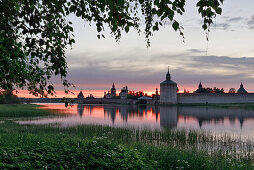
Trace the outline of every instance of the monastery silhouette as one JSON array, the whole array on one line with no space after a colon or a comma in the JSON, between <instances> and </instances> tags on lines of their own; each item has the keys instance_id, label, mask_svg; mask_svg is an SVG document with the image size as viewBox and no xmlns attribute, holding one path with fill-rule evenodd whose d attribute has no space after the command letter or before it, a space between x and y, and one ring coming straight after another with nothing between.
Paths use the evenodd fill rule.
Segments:
<instances>
[{"instance_id":1,"label":"monastery silhouette","mask_svg":"<svg viewBox=\"0 0 254 170\"><path fill-rule=\"evenodd\" d=\"M156 94L154 98L142 98L142 100L147 100L148 105L149 104L205 104L216 104L237 103L254 103L254 93L248 93L244 88L244 87L241 81L240 87L237 91L237 93L177 93L178 89L177 87L177 83L171 80L171 75L168 68L166 75L166 80L160 83L160 96L158 95L158 91L156 88ZM121 89L121 91L119 94L119 98L115 98L116 96L116 90L114 82L110 91L104 93L104 98L91 99L89 100L84 98L82 91L78 94L78 103L98 103L102 104L107 103L132 104L138 103L138 100L132 99L128 99L128 89L127 85ZM203 86L200 81L197 90L202 90Z\"/></svg>"}]
</instances>

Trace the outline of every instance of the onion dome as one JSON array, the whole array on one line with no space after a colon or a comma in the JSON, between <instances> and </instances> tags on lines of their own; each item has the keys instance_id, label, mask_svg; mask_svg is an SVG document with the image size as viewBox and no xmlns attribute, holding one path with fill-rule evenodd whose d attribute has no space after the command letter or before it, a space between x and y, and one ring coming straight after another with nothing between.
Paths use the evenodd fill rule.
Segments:
<instances>
[{"instance_id":1,"label":"onion dome","mask_svg":"<svg viewBox=\"0 0 254 170\"><path fill-rule=\"evenodd\" d=\"M84 96L81 90L79 94L78 93L78 98L81 98L79 97L83 98Z\"/></svg>"},{"instance_id":2,"label":"onion dome","mask_svg":"<svg viewBox=\"0 0 254 170\"><path fill-rule=\"evenodd\" d=\"M111 89L111 91L117 90L115 88L114 82Z\"/></svg>"},{"instance_id":3,"label":"onion dome","mask_svg":"<svg viewBox=\"0 0 254 170\"><path fill-rule=\"evenodd\" d=\"M242 82L241 81L240 87L237 91L237 93L243 93L241 94L245 93L249 93L244 89Z\"/></svg>"},{"instance_id":4,"label":"onion dome","mask_svg":"<svg viewBox=\"0 0 254 170\"><path fill-rule=\"evenodd\" d=\"M202 89L203 87L201 83L201 80L198 87L198 89Z\"/></svg>"},{"instance_id":5,"label":"onion dome","mask_svg":"<svg viewBox=\"0 0 254 170\"><path fill-rule=\"evenodd\" d=\"M176 84L175 82L171 80L171 76L169 72L169 68L168 71L166 75L166 80L160 83L161 84L175 84L176 86L177 82Z\"/></svg>"}]
</instances>

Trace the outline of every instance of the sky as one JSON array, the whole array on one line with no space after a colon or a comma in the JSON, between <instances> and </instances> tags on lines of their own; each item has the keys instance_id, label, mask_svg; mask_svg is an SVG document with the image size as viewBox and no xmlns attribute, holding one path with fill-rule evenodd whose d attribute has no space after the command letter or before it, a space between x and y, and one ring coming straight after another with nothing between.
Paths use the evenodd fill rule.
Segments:
<instances>
[{"instance_id":1,"label":"sky","mask_svg":"<svg viewBox=\"0 0 254 170\"><path fill-rule=\"evenodd\" d=\"M76 91L83 90L86 96L93 90L96 96L102 96L104 91L108 91L111 87L114 81L118 91L124 86L128 84L129 90L137 91L142 90L150 93L155 91L155 88L159 88L159 85L164 79L169 66L172 80L176 82L180 91L187 90L192 91L196 90L200 80L205 87L213 87L224 88L226 92L232 87L238 89L241 82L242 81L246 90L250 92L254 92L254 74L253 70L254 66L254 0L225 0L222 15L217 17L209 35L209 40L207 43L205 33L201 27L201 17L197 11L196 5L197 0L187 0L186 5L186 12L183 16L177 17L178 20L184 28L185 43L180 35L167 25L154 34L151 38L151 47L147 48L144 35L139 36L133 29L128 34L124 34L118 44L111 35L109 31L106 27L104 34L106 39L98 39L95 27L76 17L70 15L69 20L73 22L74 32L76 42L72 49L68 49L66 52L68 67L68 80L76 85ZM57 90L63 89L56 77L53 81Z\"/></svg>"}]
</instances>

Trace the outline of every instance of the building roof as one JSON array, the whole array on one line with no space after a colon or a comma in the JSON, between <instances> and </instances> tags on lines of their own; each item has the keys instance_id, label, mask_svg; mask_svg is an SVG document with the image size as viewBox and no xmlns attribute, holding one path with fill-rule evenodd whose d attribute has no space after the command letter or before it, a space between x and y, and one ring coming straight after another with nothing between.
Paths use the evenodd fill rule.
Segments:
<instances>
[{"instance_id":1,"label":"building roof","mask_svg":"<svg viewBox=\"0 0 254 170\"><path fill-rule=\"evenodd\" d=\"M244 88L242 83L241 81L240 87L237 91L237 93L248 93Z\"/></svg>"},{"instance_id":2,"label":"building roof","mask_svg":"<svg viewBox=\"0 0 254 170\"><path fill-rule=\"evenodd\" d=\"M115 87L114 82L111 89L112 90L116 90Z\"/></svg>"},{"instance_id":3,"label":"building roof","mask_svg":"<svg viewBox=\"0 0 254 170\"><path fill-rule=\"evenodd\" d=\"M166 80L160 83L161 84L175 84L176 86L177 82L176 84L175 82L171 80L171 76L169 72L169 68L168 71L166 75Z\"/></svg>"},{"instance_id":4,"label":"building roof","mask_svg":"<svg viewBox=\"0 0 254 170\"><path fill-rule=\"evenodd\" d=\"M79 92L78 97L84 97L83 93L82 92L81 90L80 93Z\"/></svg>"},{"instance_id":5,"label":"building roof","mask_svg":"<svg viewBox=\"0 0 254 170\"><path fill-rule=\"evenodd\" d=\"M151 100L153 98L145 96L142 96L137 99L139 100Z\"/></svg>"},{"instance_id":6,"label":"building roof","mask_svg":"<svg viewBox=\"0 0 254 170\"><path fill-rule=\"evenodd\" d=\"M200 82L198 88L201 89L203 88L201 81Z\"/></svg>"},{"instance_id":7,"label":"building roof","mask_svg":"<svg viewBox=\"0 0 254 170\"><path fill-rule=\"evenodd\" d=\"M177 83L171 80L166 80L160 83L161 84L175 84L176 86Z\"/></svg>"}]
</instances>

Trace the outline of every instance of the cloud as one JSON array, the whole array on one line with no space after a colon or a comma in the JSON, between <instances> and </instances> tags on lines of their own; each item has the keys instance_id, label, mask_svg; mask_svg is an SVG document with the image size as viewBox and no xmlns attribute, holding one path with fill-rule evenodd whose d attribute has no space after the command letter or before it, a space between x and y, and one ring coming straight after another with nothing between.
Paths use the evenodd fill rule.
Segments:
<instances>
[{"instance_id":1,"label":"cloud","mask_svg":"<svg viewBox=\"0 0 254 170\"><path fill-rule=\"evenodd\" d=\"M253 78L252 78L254 74L252 74L253 70L252 69L254 66L254 57L245 57L235 58L227 56L203 56L195 55L195 53L194 52L193 55L189 55L182 56L178 58L172 59L171 64L172 65L174 70L183 70L187 73L183 73L193 78L194 77L188 74L192 73L191 74L196 76L195 79L206 79L210 79L211 77L210 76L214 77L218 77L214 80L218 81L217 80L223 81L224 78L225 80L225 76L229 78L230 79L236 79L236 77L244 79L251 79L251 82ZM166 63L167 61L165 55L161 55L163 56L157 56L157 63ZM224 77L221 80L220 77ZM167 57L170 58L170 56Z\"/></svg>"},{"instance_id":2,"label":"cloud","mask_svg":"<svg viewBox=\"0 0 254 170\"><path fill-rule=\"evenodd\" d=\"M228 30L230 26L229 24L225 23L217 23L219 24L215 24L215 28L226 30Z\"/></svg>"},{"instance_id":3,"label":"cloud","mask_svg":"<svg viewBox=\"0 0 254 170\"><path fill-rule=\"evenodd\" d=\"M112 82L116 82L118 86L128 84L134 90L153 86L152 88L158 87L160 82L164 80L168 65L170 67L170 71L172 75L172 79L177 82L182 89L186 87L186 84L193 84L195 85L201 80L205 82L216 83L222 83L231 85L233 83L237 83L243 80L254 84L254 76L252 68L254 67L254 57L240 57L236 58L227 56L217 56L213 55L207 56L200 55L204 51L197 49L189 49L185 51L176 53L169 52L165 53L147 54L138 49L134 49L127 52L123 51L116 53L112 51L92 53L88 51L84 53L74 54L69 54L69 72L68 76L70 81L79 86L79 88L88 89L95 89L100 90L110 86Z\"/></svg>"},{"instance_id":4,"label":"cloud","mask_svg":"<svg viewBox=\"0 0 254 170\"><path fill-rule=\"evenodd\" d=\"M252 15L251 19L247 22L250 29L254 29L254 15Z\"/></svg>"},{"instance_id":5,"label":"cloud","mask_svg":"<svg viewBox=\"0 0 254 170\"><path fill-rule=\"evenodd\" d=\"M195 49L188 49L187 52L198 53L205 53L206 51L205 50Z\"/></svg>"},{"instance_id":6,"label":"cloud","mask_svg":"<svg viewBox=\"0 0 254 170\"><path fill-rule=\"evenodd\" d=\"M244 57L236 58L225 56L195 56L197 57L193 57L193 61L197 62L198 63L202 63L207 65L216 66L223 66L228 67L226 66L237 67L250 67L254 66L254 57Z\"/></svg>"},{"instance_id":7,"label":"cloud","mask_svg":"<svg viewBox=\"0 0 254 170\"><path fill-rule=\"evenodd\" d=\"M222 19L222 20L216 23L214 23L214 27L217 29L227 30L234 31L235 31L234 28L239 26L239 22L242 25L247 23L245 22L249 19L239 16L240 17L235 17L225 16L220 18Z\"/></svg>"},{"instance_id":8,"label":"cloud","mask_svg":"<svg viewBox=\"0 0 254 170\"><path fill-rule=\"evenodd\" d=\"M230 19L230 17L226 20L229 22L236 22L245 20L247 18L239 17L231 17Z\"/></svg>"}]
</instances>

